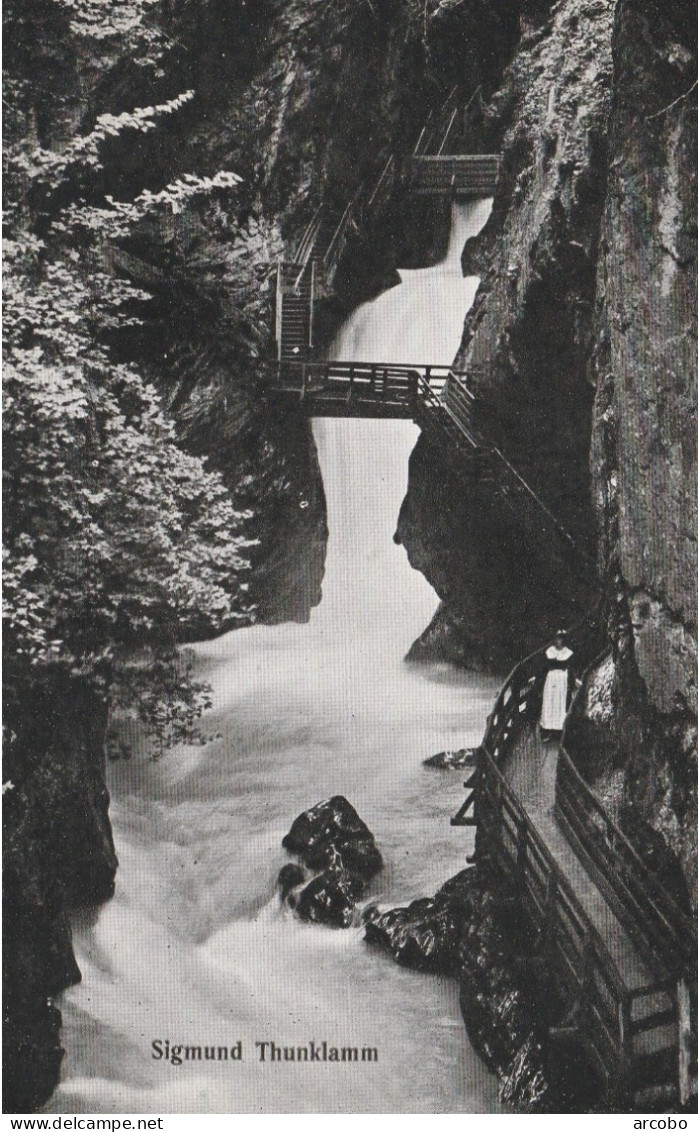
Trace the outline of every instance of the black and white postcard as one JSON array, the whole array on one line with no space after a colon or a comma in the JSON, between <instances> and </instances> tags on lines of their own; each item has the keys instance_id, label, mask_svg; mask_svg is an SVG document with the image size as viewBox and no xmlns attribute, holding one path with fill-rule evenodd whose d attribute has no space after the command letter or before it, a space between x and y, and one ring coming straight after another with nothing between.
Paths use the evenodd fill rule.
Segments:
<instances>
[{"instance_id":1,"label":"black and white postcard","mask_svg":"<svg viewBox=\"0 0 698 1132\"><path fill-rule=\"evenodd\" d=\"M698 700L697 581L698 13L687 0L5 0L4 643L4 1113L60 1116L141 1114L140 1128L166 1128L171 1114L655 1114L658 1128L687 1128L698 1109Z\"/></svg>"}]
</instances>

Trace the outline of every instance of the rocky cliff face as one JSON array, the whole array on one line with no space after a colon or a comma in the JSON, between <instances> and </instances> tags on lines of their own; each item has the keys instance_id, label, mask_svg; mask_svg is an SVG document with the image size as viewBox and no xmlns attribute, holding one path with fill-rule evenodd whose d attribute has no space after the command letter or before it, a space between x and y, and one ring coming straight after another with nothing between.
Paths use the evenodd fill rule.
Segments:
<instances>
[{"instance_id":1,"label":"rocky cliff face","mask_svg":"<svg viewBox=\"0 0 698 1132\"><path fill-rule=\"evenodd\" d=\"M482 273L482 285L468 319L457 363L470 372L478 422L578 540L598 552L599 579L575 577L564 564L540 553L543 531L522 528L501 508L487 507L476 481L454 474L423 437L415 452L399 531L414 564L426 573L445 602L430 636L464 660L510 662L552 630L554 621L575 619L579 603L605 602L610 653L590 679L569 740L612 805L660 832L696 887L696 764L696 339L695 16L682 4L565 2L528 11L516 55L488 109L491 144L502 148L502 170L491 219L481 237L465 254L466 268Z\"/></svg>"},{"instance_id":2,"label":"rocky cliff face","mask_svg":"<svg viewBox=\"0 0 698 1132\"><path fill-rule=\"evenodd\" d=\"M6 703L5 720L8 739L5 755L3 929L5 1111L29 1112L49 1099L57 1080L63 1053L60 1040L60 1014L52 1002L58 993L81 978L73 955L69 922L70 909L102 903L112 895L117 863L108 816L109 797L105 787L103 745L107 714L105 702L93 690L70 682L59 672L53 680L40 681L20 703Z\"/></svg>"},{"instance_id":3,"label":"rocky cliff face","mask_svg":"<svg viewBox=\"0 0 698 1132\"><path fill-rule=\"evenodd\" d=\"M586 695L595 719L604 694L615 709L604 718L616 756L598 784L617 805L627 824L653 829L681 862L694 902L698 899L698 644L696 639L698 494L696 447L697 355L695 314L698 295L698 261L695 86L697 22L681 3L617 6L614 24L614 97L609 129L610 162L598 268L593 371L597 392L594 406L591 461L595 507L600 522L602 566L615 596L616 614L610 621L611 655L590 677Z\"/></svg>"},{"instance_id":4,"label":"rocky cliff face","mask_svg":"<svg viewBox=\"0 0 698 1132\"><path fill-rule=\"evenodd\" d=\"M481 236L466 249L464 267L483 276L456 362L469 373L475 399L475 424L499 447L575 539L592 551L594 529L589 480L589 453L594 390L587 366L592 345L596 267L607 167L606 129L612 93L612 3L559 3L551 12L541 6L526 19L516 55L484 117L489 126L487 145L502 153L502 167L492 214ZM533 527L484 493L475 475L462 475L449 492L441 492L443 464L424 437L414 453L410 488L400 520L400 535L414 564L427 573L446 604L449 620L459 626L463 659L506 667L561 624L575 621L594 600L594 573L576 569L577 563L560 557L542 524ZM427 497L435 502L435 515L421 503Z\"/></svg>"}]
</instances>

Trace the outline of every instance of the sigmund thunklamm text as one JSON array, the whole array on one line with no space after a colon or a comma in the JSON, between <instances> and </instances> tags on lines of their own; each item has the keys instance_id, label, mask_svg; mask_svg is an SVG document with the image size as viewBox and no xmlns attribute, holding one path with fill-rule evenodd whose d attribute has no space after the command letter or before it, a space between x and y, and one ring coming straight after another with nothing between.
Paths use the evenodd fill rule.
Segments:
<instances>
[{"instance_id":1,"label":"sigmund thunklamm text","mask_svg":"<svg viewBox=\"0 0 698 1132\"><path fill-rule=\"evenodd\" d=\"M375 1063L379 1060L378 1050L375 1046L334 1045L327 1041L310 1040L305 1046L288 1046L272 1040L256 1041L246 1048L241 1039L230 1045L193 1045L182 1043L171 1043L169 1039L154 1039L151 1044L151 1059L158 1061L164 1061L175 1067L191 1062L240 1062L251 1060L267 1064L274 1064L282 1062L363 1063Z\"/></svg>"}]
</instances>

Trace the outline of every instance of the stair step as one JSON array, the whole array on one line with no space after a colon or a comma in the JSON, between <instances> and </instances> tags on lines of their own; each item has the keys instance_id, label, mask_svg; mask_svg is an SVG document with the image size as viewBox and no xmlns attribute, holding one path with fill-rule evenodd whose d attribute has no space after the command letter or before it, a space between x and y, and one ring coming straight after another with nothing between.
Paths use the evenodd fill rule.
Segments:
<instances>
[{"instance_id":1,"label":"stair step","mask_svg":"<svg viewBox=\"0 0 698 1132\"><path fill-rule=\"evenodd\" d=\"M672 1083L677 1074L678 1058L676 1046L661 1049L657 1051L637 1055L633 1058L632 1073L633 1086L636 1090L649 1086L664 1086Z\"/></svg>"},{"instance_id":2,"label":"stair step","mask_svg":"<svg viewBox=\"0 0 698 1132\"><path fill-rule=\"evenodd\" d=\"M678 1089L675 1084L642 1087L635 1090L633 1107L639 1112L657 1112L661 1113L673 1111L678 1102Z\"/></svg>"}]
</instances>

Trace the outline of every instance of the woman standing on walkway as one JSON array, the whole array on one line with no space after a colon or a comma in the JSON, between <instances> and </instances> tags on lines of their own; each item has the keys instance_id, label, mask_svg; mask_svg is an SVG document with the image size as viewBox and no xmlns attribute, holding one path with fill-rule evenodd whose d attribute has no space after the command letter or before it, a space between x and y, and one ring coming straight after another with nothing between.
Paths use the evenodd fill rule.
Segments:
<instances>
[{"instance_id":1,"label":"woman standing on walkway","mask_svg":"<svg viewBox=\"0 0 698 1132\"><path fill-rule=\"evenodd\" d=\"M541 738L545 742L549 741L552 733L561 733L567 709L570 664L573 653L566 643L566 633L561 630L556 634L553 644L549 646L545 653L547 672L544 685L540 721Z\"/></svg>"}]
</instances>

